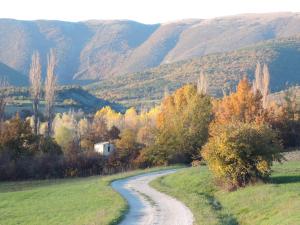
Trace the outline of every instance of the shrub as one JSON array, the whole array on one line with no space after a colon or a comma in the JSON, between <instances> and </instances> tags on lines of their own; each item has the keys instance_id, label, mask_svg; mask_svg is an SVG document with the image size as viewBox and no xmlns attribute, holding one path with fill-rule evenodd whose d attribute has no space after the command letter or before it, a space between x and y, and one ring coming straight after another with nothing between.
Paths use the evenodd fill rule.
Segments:
<instances>
[{"instance_id":1,"label":"shrub","mask_svg":"<svg viewBox=\"0 0 300 225\"><path fill-rule=\"evenodd\" d=\"M260 180L264 180L269 177L271 170L271 166L274 160L280 161L283 157L280 155L281 145L278 140L277 134L271 129L265 125L261 125L250 123L245 123L238 122L225 125L216 125L212 128L214 136L212 136L202 150L202 155L205 160L219 182L232 188L240 187Z\"/></svg>"},{"instance_id":2,"label":"shrub","mask_svg":"<svg viewBox=\"0 0 300 225\"><path fill-rule=\"evenodd\" d=\"M54 139L50 137L40 136L39 137L39 151L42 151L40 152L45 153L51 155L59 155L63 154L63 152L61 148Z\"/></svg>"},{"instance_id":3,"label":"shrub","mask_svg":"<svg viewBox=\"0 0 300 225\"><path fill-rule=\"evenodd\" d=\"M86 151L84 152L78 152L80 153L73 152L66 155L65 156L64 167L65 165L65 176L72 176L70 177L79 176L81 177L84 176L98 175L102 174L104 166L105 165L103 156L96 152L92 151Z\"/></svg>"},{"instance_id":4,"label":"shrub","mask_svg":"<svg viewBox=\"0 0 300 225\"><path fill-rule=\"evenodd\" d=\"M150 146L145 148L141 151L139 156L138 157L135 161L136 164L141 168L145 168L155 166L159 166L168 165L170 162L170 157L174 158L172 153L171 155L170 152L165 149L162 149L165 146L160 146L161 148L158 147L158 145L152 145Z\"/></svg>"},{"instance_id":5,"label":"shrub","mask_svg":"<svg viewBox=\"0 0 300 225\"><path fill-rule=\"evenodd\" d=\"M136 134L133 130L129 129L124 129L122 133L121 134L120 139L116 141L116 151L113 157L111 157L115 159L110 161L113 161L118 160L119 164L122 168L127 169L134 167L133 162L138 156L140 150L142 149L143 145L136 142Z\"/></svg>"}]
</instances>

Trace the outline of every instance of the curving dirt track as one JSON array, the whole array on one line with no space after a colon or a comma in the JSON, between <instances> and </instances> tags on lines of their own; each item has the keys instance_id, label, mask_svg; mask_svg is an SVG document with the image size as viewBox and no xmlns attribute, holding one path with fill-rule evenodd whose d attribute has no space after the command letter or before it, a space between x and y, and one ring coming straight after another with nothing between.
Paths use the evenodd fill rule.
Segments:
<instances>
[{"instance_id":1,"label":"curving dirt track","mask_svg":"<svg viewBox=\"0 0 300 225\"><path fill-rule=\"evenodd\" d=\"M112 183L112 187L124 197L128 201L129 207L129 211L120 225L193 225L193 216L190 210L182 203L174 198L167 195L156 190L149 186L149 182L161 176L176 172L176 170L167 170L158 172L150 173L115 181Z\"/></svg>"}]
</instances>

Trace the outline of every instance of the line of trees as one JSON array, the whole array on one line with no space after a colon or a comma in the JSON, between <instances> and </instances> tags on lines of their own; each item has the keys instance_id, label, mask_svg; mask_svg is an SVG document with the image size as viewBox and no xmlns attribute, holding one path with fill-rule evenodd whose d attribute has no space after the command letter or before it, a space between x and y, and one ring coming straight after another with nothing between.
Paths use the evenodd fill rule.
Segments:
<instances>
[{"instance_id":1,"label":"line of trees","mask_svg":"<svg viewBox=\"0 0 300 225\"><path fill-rule=\"evenodd\" d=\"M47 58L48 65L45 86L45 119L40 117L39 104L41 97L42 83L38 52L33 55L30 73L31 87L31 93L33 104L33 117L24 121L17 117L2 123L3 128L0 137L0 179L16 179L76 176L85 176L99 174L107 174L130 169L177 163L198 164L204 161L212 171L218 183L227 189L232 190L260 180L267 180L271 172L271 166L273 162L283 160L280 153L283 149L300 145L300 110L292 91L287 92L283 104L277 104L269 99L269 88L270 76L267 66L258 63L253 84L246 77L240 81L236 90L218 99L208 96L208 89L209 81L207 76L202 73L196 86L192 84L185 85L177 90L172 94L166 93L160 105L149 110L138 112L133 108L129 108L124 114L116 112L109 107L102 108L93 115L86 115L81 112L54 113L55 100L56 78L54 70L56 63L54 52L50 51ZM109 141L115 143L116 151L108 157L104 157L94 151L94 144L103 141ZM0 104L5 105L5 94L0 95Z\"/></svg>"}]
</instances>

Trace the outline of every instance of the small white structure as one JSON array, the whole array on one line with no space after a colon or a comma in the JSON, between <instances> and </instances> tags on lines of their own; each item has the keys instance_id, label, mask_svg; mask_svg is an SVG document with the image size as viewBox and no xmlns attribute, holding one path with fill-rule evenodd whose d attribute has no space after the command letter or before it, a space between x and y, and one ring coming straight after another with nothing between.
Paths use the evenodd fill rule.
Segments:
<instances>
[{"instance_id":1,"label":"small white structure","mask_svg":"<svg viewBox=\"0 0 300 225\"><path fill-rule=\"evenodd\" d=\"M102 155L107 156L109 156L114 150L114 145L109 142L100 142L102 143L98 143L94 145L94 150Z\"/></svg>"}]
</instances>

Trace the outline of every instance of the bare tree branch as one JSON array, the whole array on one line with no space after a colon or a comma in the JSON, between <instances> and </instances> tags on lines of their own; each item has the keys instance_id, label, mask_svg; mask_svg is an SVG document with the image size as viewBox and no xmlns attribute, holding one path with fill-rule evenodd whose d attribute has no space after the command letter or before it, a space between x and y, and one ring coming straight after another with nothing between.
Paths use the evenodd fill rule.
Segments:
<instances>
[{"instance_id":1,"label":"bare tree branch","mask_svg":"<svg viewBox=\"0 0 300 225\"><path fill-rule=\"evenodd\" d=\"M255 74L255 78L253 82L253 90L255 93L259 91L262 96L263 106L265 109L268 105L269 86L270 80L270 75L268 67L265 63L263 66L263 68L261 68L261 64L258 62L256 66Z\"/></svg>"},{"instance_id":2,"label":"bare tree branch","mask_svg":"<svg viewBox=\"0 0 300 225\"><path fill-rule=\"evenodd\" d=\"M262 91L263 99L263 107L266 108L267 108L268 104L269 86L270 80L270 75L268 67L266 64L264 64L263 69L263 87Z\"/></svg>"},{"instance_id":3,"label":"bare tree branch","mask_svg":"<svg viewBox=\"0 0 300 225\"><path fill-rule=\"evenodd\" d=\"M9 85L6 79L4 78L0 80L0 133L2 133L3 129L3 127L2 127L5 115L5 108L7 103L8 97L7 90Z\"/></svg>"},{"instance_id":4,"label":"bare tree branch","mask_svg":"<svg viewBox=\"0 0 300 225\"><path fill-rule=\"evenodd\" d=\"M38 109L40 99L41 87L41 67L39 54L38 52L34 52L32 56L32 61L30 69L29 77L31 86L31 95L33 104L34 122L34 134L37 135L38 135L39 114Z\"/></svg>"},{"instance_id":5,"label":"bare tree branch","mask_svg":"<svg viewBox=\"0 0 300 225\"><path fill-rule=\"evenodd\" d=\"M54 73L56 62L55 54L53 49L51 49L47 57L47 75L45 83L45 97L46 105L45 109L46 111L45 113L47 118L48 124L48 130L47 134L49 137L52 133L52 123L54 116L54 111L55 95L57 79L55 74Z\"/></svg>"},{"instance_id":6,"label":"bare tree branch","mask_svg":"<svg viewBox=\"0 0 300 225\"><path fill-rule=\"evenodd\" d=\"M203 75L205 74L201 71L199 78L197 82L197 90L198 94L203 94L203 95L207 94L208 84L206 75Z\"/></svg>"},{"instance_id":7,"label":"bare tree branch","mask_svg":"<svg viewBox=\"0 0 300 225\"><path fill-rule=\"evenodd\" d=\"M257 62L256 66L255 75L255 79L253 83L253 90L254 92L261 91L262 89L262 75L261 66L260 62Z\"/></svg>"}]
</instances>

